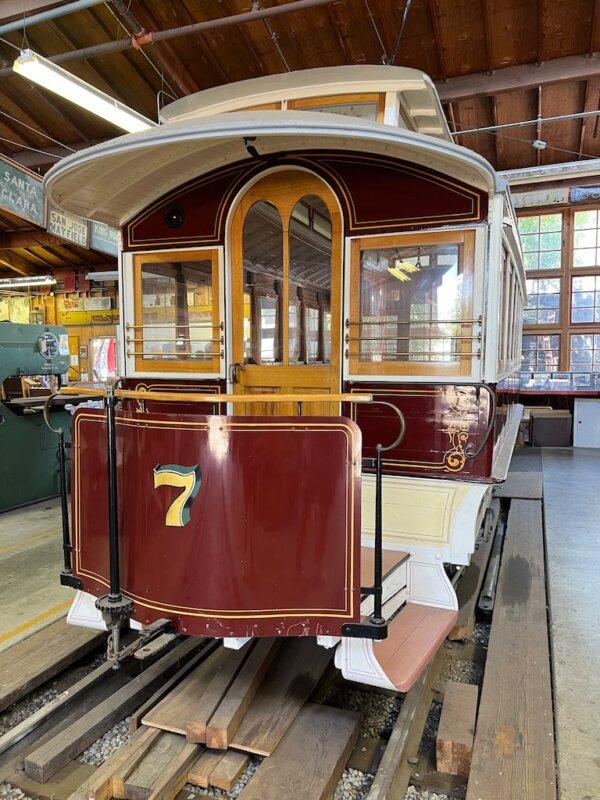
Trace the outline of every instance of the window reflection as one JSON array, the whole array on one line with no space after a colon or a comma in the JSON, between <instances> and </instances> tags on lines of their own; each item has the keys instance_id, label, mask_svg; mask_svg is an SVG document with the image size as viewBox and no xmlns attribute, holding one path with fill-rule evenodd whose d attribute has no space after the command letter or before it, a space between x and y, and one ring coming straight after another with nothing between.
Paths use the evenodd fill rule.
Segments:
<instances>
[{"instance_id":1,"label":"window reflection","mask_svg":"<svg viewBox=\"0 0 600 800\"><path fill-rule=\"evenodd\" d=\"M433 362L455 361L458 353L471 350L471 342L466 348L461 345L464 326L460 321L468 316L468 301L462 266L462 244L442 244L366 249L361 252L360 271L361 296L360 361L373 363L390 361Z\"/></svg>"},{"instance_id":2,"label":"window reflection","mask_svg":"<svg viewBox=\"0 0 600 800\"><path fill-rule=\"evenodd\" d=\"M173 261L143 262L141 266L141 314L143 349L142 356L146 359L176 360L199 359L209 360L219 351L212 339L214 335L213 315L212 266L211 260Z\"/></svg>"},{"instance_id":3,"label":"window reflection","mask_svg":"<svg viewBox=\"0 0 600 800\"><path fill-rule=\"evenodd\" d=\"M316 196L305 196L295 206L291 215L289 233L289 281L290 315L289 321L290 363L331 363L331 322L330 318L331 286L332 226L329 212L324 202Z\"/></svg>"},{"instance_id":4,"label":"window reflection","mask_svg":"<svg viewBox=\"0 0 600 800\"><path fill-rule=\"evenodd\" d=\"M282 363L282 311L281 307L283 272L283 231L281 217L277 208L267 201L261 200L254 204L247 213L244 223L243 237L244 291L244 358L246 363L265 364Z\"/></svg>"}]
</instances>

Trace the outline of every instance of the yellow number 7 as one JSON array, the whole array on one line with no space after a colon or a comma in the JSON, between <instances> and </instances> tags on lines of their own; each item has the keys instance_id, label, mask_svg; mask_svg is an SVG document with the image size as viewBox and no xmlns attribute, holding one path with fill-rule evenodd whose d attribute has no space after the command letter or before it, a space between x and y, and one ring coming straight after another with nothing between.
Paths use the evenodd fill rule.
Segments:
<instances>
[{"instance_id":1,"label":"yellow number 7","mask_svg":"<svg viewBox=\"0 0 600 800\"><path fill-rule=\"evenodd\" d=\"M201 473L199 465L189 467L172 465L157 465L154 469L154 488L165 485L177 487L181 487L183 490L170 505L167 512L165 522L166 526L182 527L189 522L191 505L199 490L201 483Z\"/></svg>"}]
</instances>

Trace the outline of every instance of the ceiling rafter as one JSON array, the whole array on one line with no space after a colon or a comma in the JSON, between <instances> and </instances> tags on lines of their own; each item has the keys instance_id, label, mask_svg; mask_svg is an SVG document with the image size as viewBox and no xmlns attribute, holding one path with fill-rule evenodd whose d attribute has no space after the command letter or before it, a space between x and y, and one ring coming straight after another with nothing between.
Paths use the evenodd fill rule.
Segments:
<instances>
[{"instance_id":1,"label":"ceiling rafter","mask_svg":"<svg viewBox=\"0 0 600 800\"><path fill-rule=\"evenodd\" d=\"M440 69L441 80L446 81L448 76L445 64L441 34L439 22L436 5L436 0L427 0L427 10L434 35L434 39L436 47L436 53Z\"/></svg>"}]
</instances>

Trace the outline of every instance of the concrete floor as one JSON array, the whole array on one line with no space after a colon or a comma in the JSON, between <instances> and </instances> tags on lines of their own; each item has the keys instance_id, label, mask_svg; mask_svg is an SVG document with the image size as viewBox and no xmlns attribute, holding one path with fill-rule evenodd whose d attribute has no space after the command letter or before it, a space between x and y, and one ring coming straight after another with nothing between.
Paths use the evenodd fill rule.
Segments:
<instances>
[{"instance_id":1,"label":"concrete floor","mask_svg":"<svg viewBox=\"0 0 600 800\"><path fill-rule=\"evenodd\" d=\"M0 652L10 646L65 614L73 597L74 591L67 587L62 587L59 582L59 573L62 568L61 525L60 508L57 500L50 500L0 515Z\"/></svg>"},{"instance_id":2,"label":"concrete floor","mask_svg":"<svg viewBox=\"0 0 600 800\"><path fill-rule=\"evenodd\" d=\"M600 450L561 448L543 448L542 455L551 639L553 667L556 733L560 800L600 800ZM522 463L534 463L536 451L531 449L513 469L523 469Z\"/></svg>"}]
</instances>

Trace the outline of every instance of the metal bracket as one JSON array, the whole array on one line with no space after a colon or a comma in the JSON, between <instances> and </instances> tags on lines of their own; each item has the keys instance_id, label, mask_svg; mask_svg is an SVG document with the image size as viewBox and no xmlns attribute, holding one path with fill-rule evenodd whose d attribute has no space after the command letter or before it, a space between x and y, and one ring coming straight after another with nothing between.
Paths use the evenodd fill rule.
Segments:
<instances>
[{"instance_id":1,"label":"metal bracket","mask_svg":"<svg viewBox=\"0 0 600 800\"><path fill-rule=\"evenodd\" d=\"M79 590L83 589L83 583L81 579L73 575L69 572L63 570L60 574L60 584L64 586L68 586L75 589Z\"/></svg>"},{"instance_id":2,"label":"metal bracket","mask_svg":"<svg viewBox=\"0 0 600 800\"><path fill-rule=\"evenodd\" d=\"M360 623L347 623L343 625L341 630L342 636L350 638L359 638L375 640L382 640L387 638L388 632L388 625L387 621L380 622L373 622L372 619L367 619Z\"/></svg>"},{"instance_id":3,"label":"metal bracket","mask_svg":"<svg viewBox=\"0 0 600 800\"><path fill-rule=\"evenodd\" d=\"M107 647L107 659L117 664L119 660L120 650L120 634L121 628L125 622L128 622L131 617L133 609L133 602L128 598L122 596L114 597L109 594L101 597L96 600L95 606L100 612L109 632Z\"/></svg>"}]
</instances>

